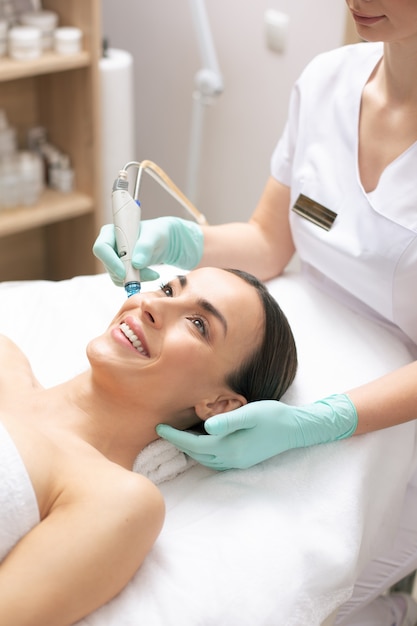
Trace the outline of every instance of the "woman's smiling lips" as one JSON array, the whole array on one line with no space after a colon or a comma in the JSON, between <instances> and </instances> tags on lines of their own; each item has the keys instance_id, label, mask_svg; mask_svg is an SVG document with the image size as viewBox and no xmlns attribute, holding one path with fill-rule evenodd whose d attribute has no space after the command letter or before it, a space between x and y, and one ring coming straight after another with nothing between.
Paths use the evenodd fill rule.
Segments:
<instances>
[{"instance_id":1,"label":"woman's smiling lips","mask_svg":"<svg viewBox=\"0 0 417 626\"><path fill-rule=\"evenodd\" d=\"M384 15L374 16L367 16L359 14L353 11L352 10L352 15L355 22L361 25L371 25L381 20L385 17Z\"/></svg>"},{"instance_id":2,"label":"woman's smiling lips","mask_svg":"<svg viewBox=\"0 0 417 626\"><path fill-rule=\"evenodd\" d=\"M119 328L122 333L129 341L136 351L146 358L150 358L149 350L147 346L143 332L139 324L132 316L128 316L120 325Z\"/></svg>"}]
</instances>

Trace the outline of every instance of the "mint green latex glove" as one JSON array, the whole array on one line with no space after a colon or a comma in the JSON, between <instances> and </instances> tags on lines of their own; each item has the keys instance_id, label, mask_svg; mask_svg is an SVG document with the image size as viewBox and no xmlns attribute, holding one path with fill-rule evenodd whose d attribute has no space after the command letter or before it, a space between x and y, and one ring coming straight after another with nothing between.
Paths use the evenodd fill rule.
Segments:
<instances>
[{"instance_id":1,"label":"mint green latex glove","mask_svg":"<svg viewBox=\"0 0 417 626\"><path fill-rule=\"evenodd\" d=\"M160 275L147 266L165 263L185 269L192 269L200 262L203 252L204 239L201 227L193 221L169 216L142 221L139 236L132 257L132 264L135 268L140 270L141 281L154 280ZM116 252L116 244L113 224L109 224L102 227L93 247L93 252L103 263L113 282L117 285L122 285L125 277L125 267Z\"/></svg>"},{"instance_id":2,"label":"mint green latex glove","mask_svg":"<svg viewBox=\"0 0 417 626\"><path fill-rule=\"evenodd\" d=\"M199 435L177 430L165 424L158 425L156 429L159 436L169 441L198 462L213 469L222 470L234 468L247 468L290 449L330 442L351 436L356 430L358 419L356 409L346 394L337 394L305 406L290 406L278 401L268 400L250 403L230 412L209 418L204 425L208 435Z\"/></svg>"}]
</instances>

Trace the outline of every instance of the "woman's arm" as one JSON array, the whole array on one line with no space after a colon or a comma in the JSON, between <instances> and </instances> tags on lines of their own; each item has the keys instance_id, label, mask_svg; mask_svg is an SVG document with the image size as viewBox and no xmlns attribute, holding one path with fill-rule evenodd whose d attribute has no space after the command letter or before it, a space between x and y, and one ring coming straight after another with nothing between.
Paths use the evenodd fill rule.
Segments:
<instances>
[{"instance_id":1,"label":"woman's arm","mask_svg":"<svg viewBox=\"0 0 417 626\"><path fill-rule=\"evenodd\" d=\"M204 250L200 265L223 267L232 267L250 272L262 280L266 280L280 274L293 256L295 250L289 224L289 214L290 192L289 188L270 176L256 208L248 223L232 223L213 226L203 227L204 241Z\"/></svg>"},{"instance_id":2,"label":"woman's arm","mask_svg":"<svg viewBox=\"0 0 417 626\"><path fill-rule=\"evenodd\" d=\"M232 267L253 273L263 281L280 274L291 259L294 249L289 223L290 189L270 176L257 207L248 223L231 223L214 226L200 226L191 221L173 217L164 217L142 221L141 230L132 257L132 265L140 270L142 280L155 280L157 275L149 266L164 263L188 269L200 266ZM102 227L93 248L93 252L104 264L115 284L121 285L125 276L125 269L115 250L116 243L113 225L108 224Z\"/></svg>"},{"instance_id":3,"label":"woman's arm","mask_svg":"<svg viewBox=\"0 0 417 626\"><path fill-rule=\"evenodd\" d=\"M358 424L355 434L360 434L388 427L415 419L417 419L417 361L416 361L369 383L349 391L348 394L356 408L358 416Z\"/></svg>"},{"instance_id":4,"label":"woman's arm","mask_svg":"<svg viewBox=\"0 0 417 626\"><path fill-rule=\"evenodd\" d=\"M0 566L0 624L20 626L66 626L72 624L101 606L117 594L130 580L145 558L160 531L163 522L164 508L162 497L156 487L142 476L126 472L130 476L118 481L119 473L112 474L115 479L111 485L105 479L106 486L101 486L94 480L94 490L85 490L81 497L71 503L62 502L54 507L51 513L15 546Z\"/></svg>"}]
</instances>

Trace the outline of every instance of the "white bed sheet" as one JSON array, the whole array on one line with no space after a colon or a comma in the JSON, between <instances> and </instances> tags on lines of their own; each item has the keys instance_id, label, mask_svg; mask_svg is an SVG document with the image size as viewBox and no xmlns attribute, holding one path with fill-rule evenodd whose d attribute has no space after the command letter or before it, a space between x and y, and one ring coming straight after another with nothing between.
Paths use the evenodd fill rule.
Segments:
<instances>
[{"instance_id":1,"label":"white bed sheet","mask_svg":"<svg viewBox=\"0 0 417 626\"><path fill-rule=\"evenodd\" d=\"M140 570L121 594L101 609L79 622L80 626L292 626L317 626L350 596L355 578L368 560L393 540L406 484L417 463L416 429L415 422L333 444L288 452L248 470L216 473L201 466L193 466L182 475L160 486L167 503L167 519L160 537ZM290 273L269 283L269 288L285 310L294 330L300 356L300 370L285 400L299 403L318 399L325 394L342 391L413 360L405 347L387 330L336 303L310 285L298 273ZM124 291L113 286L107 274L56 282L37 281L0 284L0 332L8 335L26 352L40 381L48 387L83 370L88 365L84 350L88 340L102 332L124 299ZM171 273L173 268L163 268L164 275Z\"/></svg>"}]
</instances>

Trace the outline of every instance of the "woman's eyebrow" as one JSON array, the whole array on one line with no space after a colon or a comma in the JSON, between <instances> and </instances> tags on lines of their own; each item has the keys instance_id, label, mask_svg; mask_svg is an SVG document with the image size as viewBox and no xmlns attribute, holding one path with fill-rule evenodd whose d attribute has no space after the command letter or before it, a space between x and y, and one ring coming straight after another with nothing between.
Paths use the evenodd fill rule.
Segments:
<instances>
[{"instance_id":1,"label":"woman's eyebrow","mask_svg":"<svg viewBox=\"0 0 417 626\"><path fill-rule=\"evenodd\" d=\"M226 336L228 328L227 322L225 318L221 312L211 303L207 300L203 298L199 298L197 301L198 305L207 312L211 314L219 320L223 327L224 332L224 336ZM178 279L181 287L184 288L188 285L188 281L186 275L177 275L177 279Z\"/></svg>"}]
</instances>

